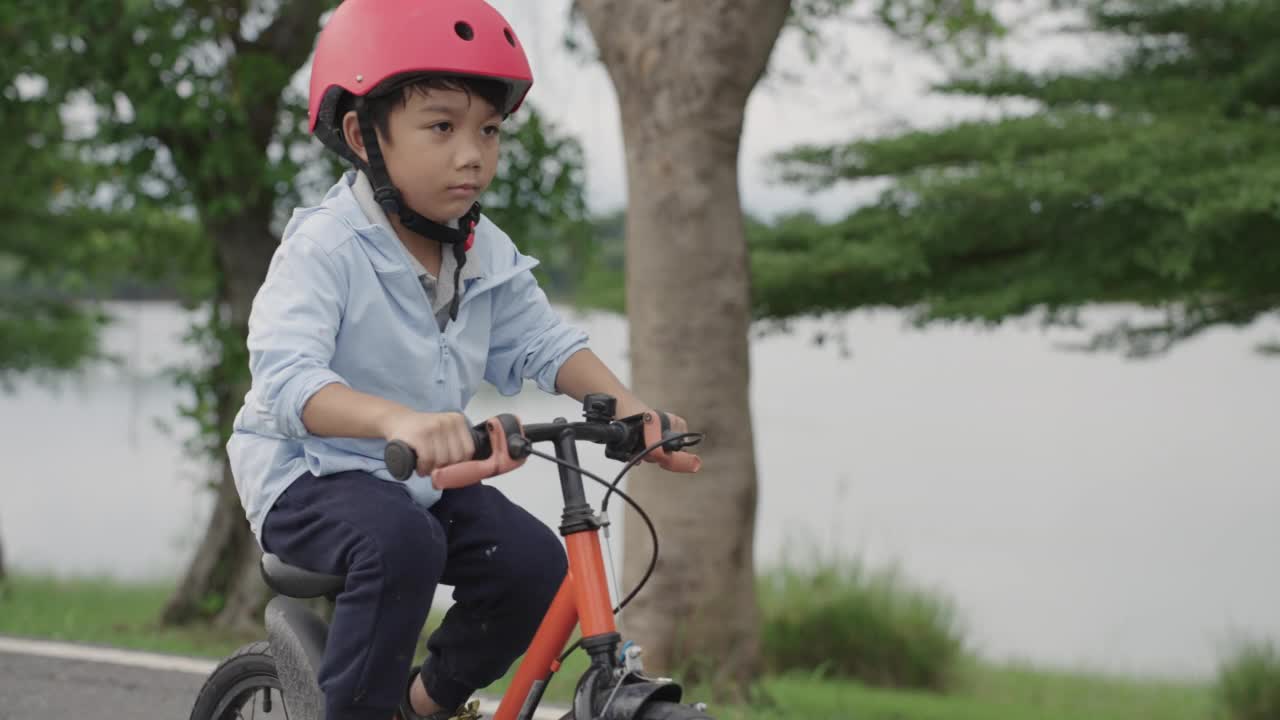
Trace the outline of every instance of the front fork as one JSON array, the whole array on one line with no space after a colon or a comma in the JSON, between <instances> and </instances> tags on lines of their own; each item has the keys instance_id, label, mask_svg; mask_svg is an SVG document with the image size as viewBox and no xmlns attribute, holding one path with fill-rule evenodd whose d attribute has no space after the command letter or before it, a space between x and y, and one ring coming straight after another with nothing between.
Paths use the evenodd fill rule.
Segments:
<instances>
[{"instance_id":1,"label":"front fork","mask_svg":"<svg viewBox=\"0 0 1280 720\"><path fill-rule=\"evenodd\" d=\"M649 700L679 701L682 694L680 686L666 679L652 679L644 676L640 648L631 643L621 644L621 637L615 630L585 636L580 643L591 659L591 665L579 680L573 701L574 717L589 720L608 718L612 720L630 720L635 717L643 703ZM533 716L552 674L559 670L558 655L562 652L573 629L580 617L577 604L579 578L571 570L520 664L516 676L504 697L494 720L527 720Z\"/></svg>"},{"instance_id":2,"label":"front fork","mask_svg":"<svg viewBox=\"0 0 1280 720\"><path fill-rule=\"evenodd\" d=\"M597 527L590 530L580 529L565 536L575 591L575 599L584 636L580 644L591 658L591 665L579 682L573 702L574 717L586 720L629 720L636 717L642 705L649 700L679 701L682 695L680 686L668 680L656 680L644 676L640 648L632 643L623 644L616 627L610 601Z\"/></svg>"},{"instance_id":3,"label":"front fork","mask_svg":"<svg viewBox=\"0 0 1280 720\"><path fill-rule=\"evenodd\" d=\"M640 660L641 648L631 643L624 644L621 654L617 650L620 637L615 635L583 639L583 647L592 657L592 664L579 681L573 701L574 719L599 720L633 720L638 717L643 706L650 701L680 702L683 693L680 685L666 678L656 679L645 676Z\"/></svg>"}]
</instances>

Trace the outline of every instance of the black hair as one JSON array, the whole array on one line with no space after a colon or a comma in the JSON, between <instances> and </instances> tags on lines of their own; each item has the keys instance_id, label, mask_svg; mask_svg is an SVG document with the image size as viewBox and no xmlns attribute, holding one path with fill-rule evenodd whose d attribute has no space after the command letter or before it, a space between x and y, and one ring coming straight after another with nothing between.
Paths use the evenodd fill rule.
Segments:
<instances>
[{"instance_id":1,"label":"black hair","mask_svg":"<svg viewBox=\"0 0 1280 720\"><path fill-rule=\"evenodd\" d=\"M432 90L447 90L464 92L472 99L477 97L486 102L498 113L506 106L509 90L507 84L494 79L459 76L425 75L419 74L388 79L382 88L375 88L364 100L366 111L382 137L389 138L390 117L393 109L405 107L412 94L425 94ZM342 128L342 120L348 112L355 109L358 99L349 93L340 104L337 112L338 128Z\"/></svg>"}]
</instances>

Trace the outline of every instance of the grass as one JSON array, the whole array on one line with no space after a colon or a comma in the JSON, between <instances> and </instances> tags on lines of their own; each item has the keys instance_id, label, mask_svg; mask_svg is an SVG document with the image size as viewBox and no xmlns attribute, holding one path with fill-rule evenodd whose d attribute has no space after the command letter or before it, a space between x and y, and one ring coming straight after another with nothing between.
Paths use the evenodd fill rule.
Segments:
<instances>
[{"instance_id":1,"label":"grass","mask_svg":"<svg viewBox=\"0 0 1280 720\"><path fill-rule=\"evenodd\" d=\"M228 654L242 644L256 638L228 636L227 632L204 628L180 629L159 627L155 622L171 589L165 585L128 585L105 579L63 580L19 575L8 577L0 587L0 634L125 647L133 649L214 658Z\"/></svg>"},{"instance_id":2,"label":"grass","mask_svg":"<svg viewBox=\"0 0 1280 720\"><path fill-rule=\"evenodd\" d=\"M914 586L894 568L869 570L856 560L827 559L812 565L779 568L763 575L757 582L762 614L762 649L767 668L777 673L820 669L828 676L862 681L872 686L942 690L949 686L964 651L963 638L952 602L937 591Z\"/></svg>"},{"instance_id":3,"label":"grass","mask_svg":"<svg viewBox=\"0 0 1280 720\"><path fill-rule=\"evenodd\" d=\"M1208 689L1051 672L994 667L974 667L974 674L949 694L871 687L857 683L796 674L767 678L762 684L762 695L773 707L763 704L750 710L731 708L717 716L723 720L833 720L851 718L867 720L1209 720L1212 706Z\"/></svg>"},{"instance_id":4,"label":"grass","mask_svg":"<svg viewBox=\"0 0 1280 720\"><path fill-rule=\"evenodd\" d=\"M1207 686L1180 682L1130 678L1075 672L1048 672L1024 666L985 666L972 662L962 672L964 693L983 703L1005 703L1037 713L1018 717L1065 718L1074 717L1104 720L1124 718L1135 720L1210 718L1212 712L1212 694Z\"/></svg>"},{"instance_id":5,"label":"grass","mask_svg":"<svg viewBox=\"0 0 1280 720\"><path fill-rule=\"evenodd\" d=\"M1280 647L1273 640L1245 640L1240 642L1220 669L1216 690L1218 697L1228 716L1233 720L1280 720Z\"/></svg>"},{"instance_id":6,"label":"grass","mask_svg":"<svg viewBox=\"0 0 1280 720\"><path fill-rule=\"evenodd\" d=\"M943 720L1210 720L1216 717L1213 690L1206 685L1189 685L969 662L961 663L949 693L877 688L849 680L834 679L815 672L794 672L766 677L757 689L757 699L747 707L712 706L712 715L722 720ZM0 586L0 634L56 639L215 658L254 638L228 637L223 632L206 629L179 630L158 627L153 623L169 591L163 586L130 586L103 580L59 580L19 575ZM570 695L577 676L586 665L582 652L573 654L546 694L547 701L563 703ZM498 693L508 678L486 691ZM439 621L433 615L427 631ZM686 697L700 699L695 690Z\"/></svg>"}]
</instances>

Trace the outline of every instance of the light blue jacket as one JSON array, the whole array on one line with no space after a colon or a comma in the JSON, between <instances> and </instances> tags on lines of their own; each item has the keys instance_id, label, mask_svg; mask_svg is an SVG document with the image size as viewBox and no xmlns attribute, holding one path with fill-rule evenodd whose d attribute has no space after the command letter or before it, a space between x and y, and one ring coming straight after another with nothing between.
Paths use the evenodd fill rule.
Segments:
<instances>
[{"instance_id":1,"label":"light blue jacket","mask_svg":"<svg viewBox=\"0 0 1280 720\"><path fill-rule=\"evenodd\" d=\"M531 272L538 262L521 254L507 235L485 217L479 224L464 268L458 317L441 332L406 248L389 227L369 219L379 209L366 213L353 190L358 175L350 171L329 191L319 206L295 210L250 313L248 343L252 385L237 416L227 450L238 493L254 534L260 540L263 520L279 495L303 472L321 475L357 469L394 483L382 460L384 440L320 437L309 434L300 416L305 403L320 388L334 382L426 412L463 411L484 379L506 396L518 393L527 377L548 393L556 393L555 379L564 360L587 345L587 336L558 317ZM404 486L413 500L427 508L441 496L427 478L414 476Z\"/></svg>"}]
</instances>

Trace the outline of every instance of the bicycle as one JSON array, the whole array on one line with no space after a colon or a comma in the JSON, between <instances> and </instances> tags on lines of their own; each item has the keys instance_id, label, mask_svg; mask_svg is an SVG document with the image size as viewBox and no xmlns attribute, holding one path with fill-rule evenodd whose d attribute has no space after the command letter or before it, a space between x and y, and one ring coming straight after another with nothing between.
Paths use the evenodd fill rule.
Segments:
<instances>
[{"instance_id":1,"label":"bicycle","mask_svg":"<svg viewBox=\"0 0 1280 720\"><path fill-rule=\"evenodd\" d=\"M658 533L647 515L618 485L627 473L650 454L673 453L702 441L701 433L672 433L666 414L653 412L616 420L616 399L600 393L583 398L584 421L570 422L560 417L550 423L522 425L513 415L500 415L472 428L476 451L472 460L436 470L431 479L440 490L461 487L516 469L532 454L558 465L564 506L560 531L565 540L569 570L491 720L531 720L551 678L570 654L581 647L592 660L578 681L570 710L561 720L712 720L703 704L682 704L683 688L671 679L645 675L639 646L621 639L614 616L636 596L652 574L658 555ZM245 717L242 708L247 700L256 716L260 691L264 714L274 712L273 691L280 695L287 719L321 720L325 703L317 679L327 633L327 624L299 600L324 597L332 601L343 588L344 578L290 566L272 554L263 554L261 571L269 587L277 593L266 606L267 640L250 643L222 661L205 681L192 708L191 720L228 720ZM636 587L613 608L598 534L608 525L608 501L614 493L630 504L649 528L653 549L648 569ZM580 467L577 442L604 444L607 458L627 462L612 483ZM394 478L407 480L418 461L411 447L395 440L386 445L383 458ZM598 515L586 500L583 482L584 475L608 487ZM695 455L666 455L678 472L697 472L701 463ZM533 443L553 442L555 456L533 450ZM565 645L579 624L582 637L566 649Z\"/></svg>"}]
</instances>

